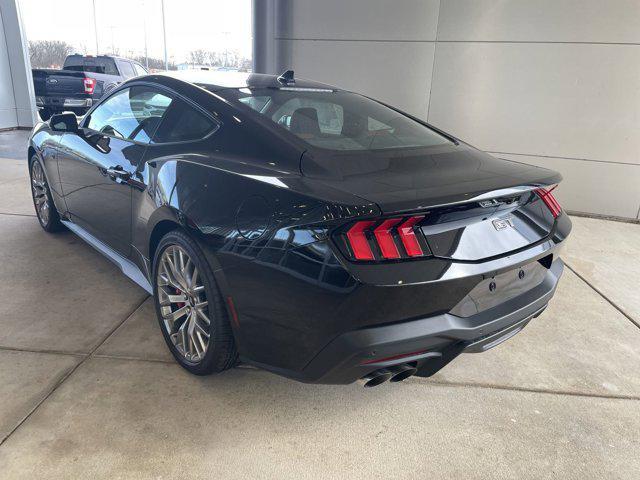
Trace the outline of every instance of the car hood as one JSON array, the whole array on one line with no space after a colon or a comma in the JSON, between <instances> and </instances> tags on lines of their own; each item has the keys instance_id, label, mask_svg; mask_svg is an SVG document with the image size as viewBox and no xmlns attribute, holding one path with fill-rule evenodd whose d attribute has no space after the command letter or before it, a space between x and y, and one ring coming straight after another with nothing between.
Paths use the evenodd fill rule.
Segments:
<instances>
[{"instance_id":1,"label":"car hood","mask_svg":"<svg viewBox=\"0 0 640 480\"><path fill-rule=\"evenodd\" d=\"M323 150L307 151L301 157L301 169L303 176L316 180L336 189L353 194L377 204L384 214L412 211L440 205L469 201L488 192L514 187L550 185L560 182L562 177L557 172L543 168L497 158L464 144L411 149L358 152L339 152Z\"/></svg>"}]
</instances>

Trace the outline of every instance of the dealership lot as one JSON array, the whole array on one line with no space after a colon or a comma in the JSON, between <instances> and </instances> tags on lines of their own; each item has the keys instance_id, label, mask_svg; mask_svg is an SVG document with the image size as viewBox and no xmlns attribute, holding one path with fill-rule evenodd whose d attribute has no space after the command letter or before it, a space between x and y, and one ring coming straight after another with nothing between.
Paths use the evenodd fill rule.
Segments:
<instances>
[{"instance_id":1,"label":"dealership lot","mask_svg":"<svg viewBox=\"0 0 640 480\"><path fill-rule=\"evenodd\" d=\"M411 378L403 383L365 390L358 386L302 385L253 368L239 367L216 377L194 378L174 363L161 337L148 295L120 273L118 269L70 232L49 236L38 225L31 202L26 164L26 132L0 133L0 294L5 300L0 325L0 478L309 478L411 478L435 476L442 478L542 478L552 473L561 478L637 478L640 464L640 298L636 292L640 273L640 225L574 217L574 229L564 256L568 267L552 305L520 335L482 356L462 356L432 379Z\"/></svg>"}]
</instances>

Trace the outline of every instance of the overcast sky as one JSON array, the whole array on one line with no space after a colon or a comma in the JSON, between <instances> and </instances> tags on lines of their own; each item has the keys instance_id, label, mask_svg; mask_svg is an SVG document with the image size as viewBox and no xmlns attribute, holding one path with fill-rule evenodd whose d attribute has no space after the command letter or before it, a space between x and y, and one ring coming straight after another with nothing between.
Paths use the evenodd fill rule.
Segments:
<instances>
[{"instance_id":1,"label":"overcast sky","mask_svg":"<svg viewBox=\"0 0 640 480\"><path fill-rule=\"evenodd\" d=\"M198 49L222 51L226 48L238 50L242 55L251 58L251 0L165 0L165 8L168 52L169 58L177 63L187 60L189 51ZM123 55L144 55L145 23L148 53L150 57L163 58L161 0L95 0L98 37L98 46L102 53L112 50L112 45ZM95 54L95 33L93 25L93 15L92 0L19 0L28 40L63 40L90 54Z\"/></svg>"}]
</instances>

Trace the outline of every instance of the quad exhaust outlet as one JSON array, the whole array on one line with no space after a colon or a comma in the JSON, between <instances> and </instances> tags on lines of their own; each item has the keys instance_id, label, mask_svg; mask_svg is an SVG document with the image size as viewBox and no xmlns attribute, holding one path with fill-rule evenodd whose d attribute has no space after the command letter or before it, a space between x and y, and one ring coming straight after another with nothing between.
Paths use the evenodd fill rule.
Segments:
<instances>
[{"instance_id":1,"label":"quad exhaust outlet","mask_svg":"<svg viewBox=\"0 0 640 480\"><path fill-rule=\"evenodd\" d=\"M413 375L417 372L417 368L411 365L407 364L403 364L392 368L392 376L389 381L392 383L400 382L408 378Z\"/></svg>"},{"instance_id":2,"label":"quad exhaust outlet","mask_svg":"<svg viewBox=\"0 0 640 480\"><path fill-rule=\"evenodd\" d=\"M358 380L358 381L363 387L368 388L374 387L386 382L395 383L403 381L413 375L417 372L417 368L408 363L396 366L380 369L366 375Z\"/></svg>"}]
</instances>

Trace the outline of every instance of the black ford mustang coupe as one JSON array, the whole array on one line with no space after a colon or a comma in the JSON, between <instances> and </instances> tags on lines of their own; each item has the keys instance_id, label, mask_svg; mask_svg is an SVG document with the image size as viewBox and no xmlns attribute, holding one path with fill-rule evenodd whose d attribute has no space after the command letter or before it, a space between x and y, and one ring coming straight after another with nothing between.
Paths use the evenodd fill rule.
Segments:
<instances>
[{"instance_id":1,"label":"black ford mustang coupe","mask_svg":"<svg viewBox=\"0 0 640 480\"><path fill-rule=\"evenodd\" d=\"M33 129L28 154L34 204L41 226L50 233L66 226L120 266L124 273L154 296L157 315L166 343L179 363L195 375L227 370L240 360L304 382L345 384L359 380L368 387L413 376L431 376L462 352L482 352L513 336L544 310L553 295L564 265L557 254L572 225L550 191L562 178L554 171L492 157L401 111L368 98L316 82L295 79L291 70L280 76L199 71L170 75L150 75L125 82L79 120L71 113L57 115Z\"/></svg>"}]
</instances>

